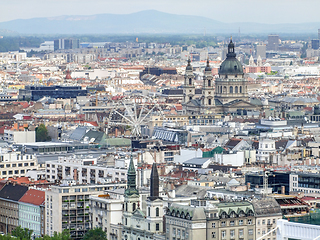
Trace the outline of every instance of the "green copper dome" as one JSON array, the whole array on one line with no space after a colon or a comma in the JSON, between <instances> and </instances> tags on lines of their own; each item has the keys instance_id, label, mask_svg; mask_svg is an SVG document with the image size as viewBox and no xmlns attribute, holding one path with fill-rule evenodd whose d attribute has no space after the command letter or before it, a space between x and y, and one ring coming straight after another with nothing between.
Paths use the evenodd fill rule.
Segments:
<instances>
[{"instance_id":1,"label":"green copper dome","mask_svg":"<svg viewBox=\"0 0 320 240\"><path fill-rule=\"evenodd\" d=\"M241 63L236 59L236 55L234 52L234 45L231 38L229 45L228 44L228 49L227 58L222 63L220 67L219 72L220 75L229 74L243 74L243 68Z\"/></svg>"}]
</instances>

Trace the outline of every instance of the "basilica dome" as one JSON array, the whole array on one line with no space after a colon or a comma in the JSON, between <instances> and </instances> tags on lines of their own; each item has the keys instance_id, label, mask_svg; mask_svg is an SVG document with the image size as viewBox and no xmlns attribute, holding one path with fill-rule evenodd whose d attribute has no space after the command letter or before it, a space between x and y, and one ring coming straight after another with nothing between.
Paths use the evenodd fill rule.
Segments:
<instances>
[{"instance_id":1,"label":"basilica dome","mask_svg":"<svg viewBox=\"0 0 320 240\"><path fill-rule=\"evenodd\" d=\"M227 57L222 63L220 67L219 72L220 75L231 74L243 74L243 68L241 63L237 60L236 55L234 51L234 45L231 38L229 45L228 43L228 50Z\"/></svg>"}]
</instances>

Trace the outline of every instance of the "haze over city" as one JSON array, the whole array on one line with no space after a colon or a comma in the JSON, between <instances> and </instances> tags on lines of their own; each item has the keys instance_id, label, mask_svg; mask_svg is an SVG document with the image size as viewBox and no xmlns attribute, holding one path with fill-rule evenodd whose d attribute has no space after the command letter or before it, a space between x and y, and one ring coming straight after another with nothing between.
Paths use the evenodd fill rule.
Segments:
<instances>
[{"instance_id":1,"label":"haze over city","mask_svg":"<svg viewBox=\"0 0 320 240\"><path fill-rule=\"evenodd\" d=\"M108 13L117 14L125 14L132 13L144 10L156 10L164 12L176 14L201 16L206 17L223 22L252 22L273 24L286 23L320 22L320 16L317 12L320 7L320 2L316 0L271 0L265 1L243 0L244 1L230 0L226 1L222 0L203 0L197 1L185 0L174 0L176 1L164 0L160 1L154 0L135 0L137 1L123 0L116 1L110 0L94 0L90 1L82 0L13 0L9 1L1 1L0 22L18 19L24 19L42 17L55 17L63 15L88 15Z\"/></svg>"}]
</instances>

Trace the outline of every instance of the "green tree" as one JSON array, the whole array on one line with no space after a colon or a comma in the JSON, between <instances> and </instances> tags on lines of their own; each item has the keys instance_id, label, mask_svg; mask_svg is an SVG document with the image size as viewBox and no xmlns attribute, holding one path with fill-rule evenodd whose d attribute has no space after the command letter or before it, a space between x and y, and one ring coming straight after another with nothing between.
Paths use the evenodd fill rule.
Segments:
<instances>
[{"instance_id":1,"label":"green tree","mask_svg":"<svg viewBox=\"0 0 320 240\"><path fill-rule=\"evenodd\" d=\"M71 238L68 230L64 229L62 233L60 233L54 232L54 235L52 236L45 235L44 237L40 237L35 239L36 240L70 240Z\"/></svg>"},{"instance_id":2,"label":"green tree","mask_svg":"<svg viewBox=\"0 0 320 240\"><path fill-rule=\"evenodd\" d=\"M36 140L37 142L41 142L50 141L51 139L51 138L48 134L47 128L46 128L44 124L41 124L40 126L36 128Z\"/></svg>"},{"instance_id":3,"label":"green tree","mask_svg":"<svg viewBox=\"0 0 320 240\"><path fill-rule=\"evenodd\" d=\"M18 238L18 239L25 240L30 240L33 232L34 231L27 228L23 228L20 226L19 226L17 227L11 232L12 236L14 236Z\"/></svg>"},{"instance_id":4,"label":"green tree","mask_svg":"<svg viewBox=\"0 0 320 240\"><path fill-rule=\"evenodd\" d=\"M105 232L101 229L103 228L94 228L96 229L92 229L87 232L84 237L83 240L107 240L107 236Z\"/></svg>"}]
</instances>

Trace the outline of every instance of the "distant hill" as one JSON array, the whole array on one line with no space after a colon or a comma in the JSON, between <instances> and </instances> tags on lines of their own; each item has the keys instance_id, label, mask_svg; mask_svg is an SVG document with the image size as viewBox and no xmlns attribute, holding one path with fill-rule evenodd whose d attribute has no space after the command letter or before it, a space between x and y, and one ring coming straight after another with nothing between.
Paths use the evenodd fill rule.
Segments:
<instances>
[{"instance_id":1,"label":"distant hill","mask_svg":"<svg viewBox=\"0 0 320 240\"><path fill-rule=\"evenodd\" d=\"M0 28L4 32L17 32L21 34L136 34L140 33L169 34L180 34L184 33L191 34L202 34L205 32L208 34L218 34L216 33L226 34L237 33L240 27L242 33L246 34L251 33L312 33L316 34L319 27L320 23L286 24L271 24L249 23L224 23L208 18L196 16L180 15L166 13L153 10L148 10L130 14L100 14L88 16L64 16L44 18L20 19L0 23Z\"/></svg>"}]
</instances>

